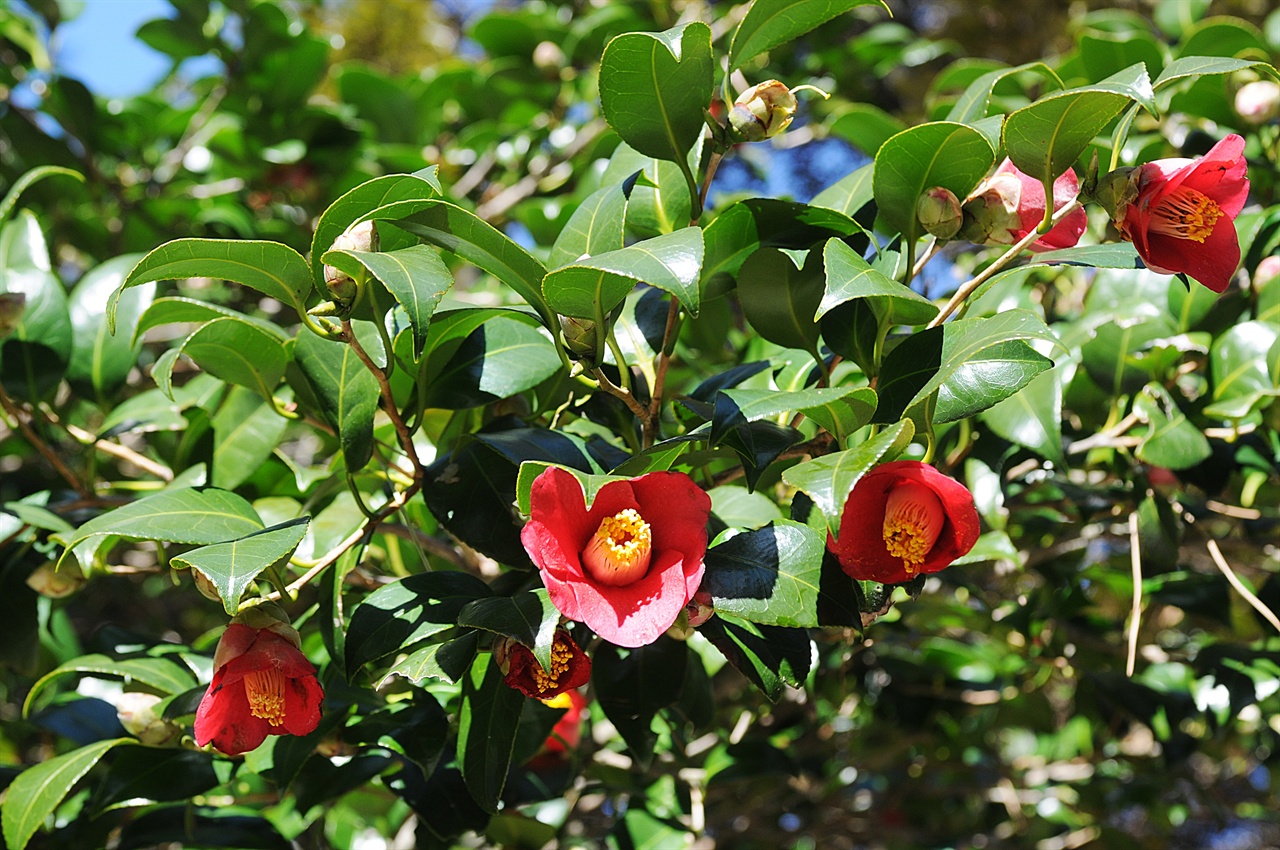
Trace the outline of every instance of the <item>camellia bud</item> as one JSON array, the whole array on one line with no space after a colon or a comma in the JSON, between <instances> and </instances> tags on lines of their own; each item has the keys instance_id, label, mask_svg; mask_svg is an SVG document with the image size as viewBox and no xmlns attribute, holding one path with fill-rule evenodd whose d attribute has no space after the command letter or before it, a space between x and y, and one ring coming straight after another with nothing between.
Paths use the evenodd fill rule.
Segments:
<instances>
[{"instance_id":1,"label":"camellia bud","mask_svg":"<svg viewBox=\"0 0 1280 850\"><path fill-rule=\"evenodd\" d=\"M54 561L47 562L36 569L26 579L27 585L41 595L50 598L65 598L85 585L87 581L82 571L73 559L67 559L61 567Z\"/></svg>"},{"instance_id":2,"label":"camellia bud","mask_svg":"<svg viewBox=\"0 0 1280 850\"><path fill-rule=\"evenodd\" d=\"M559 76L561 69L565 67L566 59L564 52L558 45L550 41L542 41L535 46L532 57L534 66L547 77L554 78Z\"/></svg>"},{"instance_id":3,"label":"camellia bud","mask_svg":"<svg viewBox=\"0 0 1280 850\"><path fill-rule=\"evenodd\" d=\"M198 569L192 569L191 574L197 589L204 597L212 601L221 602L221 597L214 583Z\"/></svg>"},{"instance_id":4,"label":"camellia bud","mask_svg":"<svg viewBox=\"0 0 1280 850\"><path fill-rule=\"evenodd\" d=\"M792 91L778 80L769 80L747 89L736 100L729 114L729 123L737 135L748 141L760 141L777 135L786 129L793 120L797 107L797 101Z\"/></svg>"},{"instance_id":5,"label":"camellia bud","mask_svg":"<svg viewBox=\"0 0 1280 850\"><path fill-rule=\"evenodd\" d=\"M379 241L377 232L372 221L362 221L353 225L334 240L329 250L339 250L361 252L375 252L379 250ZM356 296L358 286L351 276L331 265L324 265L324 277L327 288L334 299L340 303L350 303Z\"/></svg>"},{"instance_id":6,"label":"camellia bud","mask_svg":"<svg viewBox=\"0 0 1280 850\"><path fill-rule=\"evenodd\" d=\"M1261 260L1258 265L1253 276L1256 284L1261 285L1265 284L1280 276L1280 255L1271 255Z\"/></svg>"},{"instance_id":7,"label":"camellia bud","mask_svg":"<svg viewBox=\"0 0 1280 850\"><path fill-rule=\"evenodd\" d=\"M1263 124L1280 116L1280 84L1270 80L1260 80L1245 84L1237 91L1234 103L1236 112L1246 122L1253 125Z\"/></svg>"},{"instance_id":8,"label":"camellia bud","mask_svg":"<svg viewBox=\"0 0 1280 850\"><path fill-rule=\"evenodd\" d=\"M963 222L963 216L959 200L954 193L944 187L936 186L929 189L919 197L916 210L917 219L927 232L941 240L949 240L957 234Z\"/></svg>"},{"instance_id":9,"label":"camellia bud","mask_svg":"<svg viewBox=\"0 0 1280 850\"><path fill-rule=\"evenodd\" d=\"M176 725L164 719L162 714L155 709L162 699L157 695L137 692L124 692L115 700L119 721L126 731L138 738L144 745L159 746L170 742L178 737L180 730Z\"/></svg>"},{"instance_id":10,"label":"camellia bud","mask_svg":"<svg viewBox=\"0 0 1280 850\"><path fill-rule=\"evenodd\" d=\"M20 322L25 311L25 305L26 297L25 293L2 293L0 297L0 336L7 334L14 330Z\"/></svg>"},{"instance_id":11,"label":"camellia bud","mask_svg":"<svg viewBox=\"0 0 1280 850\"><path fill-rule=\"evenodd\" d=\"M992 177L979 186L979 190L963 204L963 226L957 231L961 239L979 244L989 243L1004 244L1013 244L1016 240L1013 233L1022 225L1018 209L1021 193L1021 184L1015 175L1005 174Z\"/></svg>"},{"instance_id":12,"label":"camellia bud","mask_svg":"<svg viewBox=\"0 0 1280 850\"><path fill-rule=\"evenodd\" d=\"M1137 198L1140 169L1136 167L1123 167L1108 173L1099 178L1095 195L1095 199L1111 217L1113 221L1122 221L1130 203Z\"/></svg>"},{"instance_id":13,"label":"camellia bud","mask_svg":"<svg viewBox=\"0 0 1280 850\"><path fill-rule=\"evenodd\" d=\"M594 363L597 353L597 324L593 320L560 315L559 318L567 349L576 357Z\"/></svg>"},{"instance_id":14,"label":"camellia bud","mask_svg":"<svg viewBox=\"0 0 1280 850\"><path fill-rule=\"evenodd\" d=\"M689 626L695 628L707 622L715 613L712 596L707 591L699 590L686 605L684 611Z\"/></svg>"}]
</instances>

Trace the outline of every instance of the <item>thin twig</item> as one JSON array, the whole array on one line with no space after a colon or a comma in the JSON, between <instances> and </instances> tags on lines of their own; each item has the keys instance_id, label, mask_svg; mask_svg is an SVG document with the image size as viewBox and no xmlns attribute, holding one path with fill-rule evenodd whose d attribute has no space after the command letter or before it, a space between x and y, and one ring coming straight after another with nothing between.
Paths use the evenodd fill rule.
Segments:
<instances>
[{"instance_id":1,"label":"thin twig","mask_svg":"<svg viewBox=\"0 0 1280 850\"><path fill-rule=\"evenodd\" d=\"M577 130L574 140L558 156L547 158L544 165L540 168L530 170L527 175L489 200L477 205L476 216L490 222L505 215L513 206L536 193L540 182L555 167L570 160L601 136L607 127L603 119L595 119Z\"/></svg>"},{"instance_id":2,"label":"thin twig","mask_svg":"<svg viewBox=\"0 0 1280 850\"><path fill-rule=\"evenodd\" d=\"M36 433L27 420L25 411L0 387L0 405L15 422L26 439L72 488L83 497L90 498L94 495L93 490L72 471L55 451Z\"/></svg>"},{"instance_id":3,"label":"thin twig","mask_svg":"<svg viewBox=\"0 0 1280 850\"><path fill-rule=\"evenodd\" d=\"M63 423L56 414L38 407L38 412L51 424L62 429L81 444L92 447L106 454L125 461L166 482L173 481L174 474L168 467L156 462L121 444L96 437L94 434L71 423Z\"/></svg>"},{"instance_id":4,"label":"thin twig","mask_svg":"<svg viewBox=\"0 0 1280 850\"><path fill-rule=\"evenodd\" d=\"M1280 633L1280 620L1274 612L1243 584L1224 558L1215 540L1209 539L1206 544L1212 559L1234 589L1262 616Z\"/></svg>"},{"instance_id":5,"label":"thin twig","mask_svg":"<svg viewBox=\"0 0 1280 850\"><path fill-rule=\"evenodd\" d=\"M1137 511L1130 513L1129 523L1131 566L1133 588L1132 603L1128 633L1128 652L1126 666L1126 675L1131 678L1135 672L1141 614L1142 590L1142 576L1139 528Z\"/></svg>"},{"instance_id":6,"label":"thin twig","mask_svg":"<svg viewBox=\"0 0 1280 850\"><path fill-rule=\"evenodd\" d=\"M591 374L602 389L623 401L631 411L643 423L647 422L648 411L638 400L634 395L623 388L613 383L601 368L592 368Z\"/></svg>"},{"instance_id":7,"label":"thin twig","mask_svg":"<svg viewBox=\"0 0 1280 850\"><path fill-rule=\"evenodd\" d=\"M660 417L666 375L670 359L670 350L673 346L672 338L678 322L680 305L677 299L672 295L667 320L664 330L663 342L655 371L655 378L647 416L643 417L642 445L646 448L650 447L654 442Z\"/></svg>"},{"instance_id":8,"label":"thin twig","mask_svg":"<svg viewBox=\"0 0 1280 850\"><path fill-rule=\"evenodd\" d=\"M1044 235L1033 229L980 273L962 285L937 315L926 327L931 328L941 325L975 290L998 272L1002 270L1027 247ZM1078 198L1066 204L1054 214L1051 224L1055 225L1080 206Z\"/></svg>"},{"instance_id":9,"label":"thin twig","mask_svg":"<svg viewBox=\"0 0 1280 850\"><path fill-rule=\"evenodd\" d=\"M1132 445L1136 446L1137 442L1122 442L1121 438L1132 427L1143 420L1135 413L1131 413L1125 417L1114 426L1089 437L1071 443L1067 448L1067 454L1078 454L1099 447L1114 447Z\"/></svg>"},{"instance_id":10,"label":"thin twig","mask_svg":"<svg viewBox=\"0 0 1280 850\"><path fill-rule=\"evenodd\" d=\"M396 406L391 388L385 371L375 364L359 342L353 330L349 319L344 319L342 323L343 339L352 349L364 365L374 376L379 386L383 408L394 427L401 447L413 465L415 478L420 481L423 474L423 467L412 442L412 438Z\"/></svg>"},{"instance_id":11,"label":"thin twig","mask_svg":"<svg viewBox=\"0 0 1280 850\"><path fill-rule=\"evenodd\" d=\"M911 279L913 280L920 275L924 268L928 263L939 251L944 243L935 238L930 244L921 258L916 263L911 272Z\"/></svg>"}]
</instances>

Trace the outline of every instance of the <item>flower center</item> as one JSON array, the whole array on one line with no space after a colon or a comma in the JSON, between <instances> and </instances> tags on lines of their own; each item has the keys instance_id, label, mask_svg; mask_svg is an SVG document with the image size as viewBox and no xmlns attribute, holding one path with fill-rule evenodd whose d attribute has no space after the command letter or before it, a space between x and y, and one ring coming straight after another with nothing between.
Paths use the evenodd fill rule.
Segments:
<instances>
[{"instance_id":1,"label":"flower center","mask_svg":"<svg viewBox=\"0 0 1280 850\"><path fill-rule=\"evenodd\" d=\"M253 671L245 675L244 681L251 714L256 717L266 720L271 726L280 726L285 720L285 698L284 693L285 677L279 669L273 667L262 670Z\"/></svg>"},{"instance_id":2,"label":"flower center","mask_svg":"<svg viewBox=\"0 0 1280 850\"><path fill-rule=\"evenodd\" d=\"M940 501L932 490L926 486L913 482L903 482L894 488L887 500L882 534L889 555L902 559L905 571L910 575L923 562L934 545L944 525L945 517Z\"/></svg>"},{"instance_id":3,"label":"flower center","mask_svg":"<svg viewBox=\"0 0 1280 850\"><path fill-rule=\"evenodd\" d=\"M544 671L540 664L534 663L532 666L535 685L540 694L557 688L560 679L569 669L569 663L572 658L572 650L568 645L556 639L552 644L550 656L550 671Z\"/></svg>"},{"instance_id":4,"label":"flower center","mask_svg":"<svg viewBox=\"0 0 1280 850\"><path fill-rule=\"evenodd\" d=\"M1197 190L1186 188L1181 188L1160 201L1152 211L1152 219L1148 230L1177 238L1203 243L1213 231L1215 223L1224 215L1223 211L1215 201Z\"/></svg>"},{"instance_id":5,"label":"flower center","mask_svg":"<svg viewBox=\"0 0 1280 850\"><path fill-rule=\"evenodd\" d=\"M582 552L582 563L591 577L602 584L616 586L631 584L644 576L649 567L652 541L650 527L636 510L628 508L602 521L598 529Z\"/></svg>"}]
</instances>

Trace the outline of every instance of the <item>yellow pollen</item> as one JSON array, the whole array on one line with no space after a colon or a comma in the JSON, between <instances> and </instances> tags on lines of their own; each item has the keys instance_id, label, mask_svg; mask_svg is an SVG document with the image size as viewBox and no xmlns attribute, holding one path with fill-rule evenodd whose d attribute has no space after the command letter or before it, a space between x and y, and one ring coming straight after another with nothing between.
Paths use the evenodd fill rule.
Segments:
<instances>
[{"instance_id":1,"label":"yellow pollen","mask_svg":"<svg viewBox=\"0 0 1280 850\"><path fill-rule=\"evenodd\" d=\"M1216 223L1224 214L1216 202L1199 191L1188 188L1180 188L1159 202L1152 212L1150 231L1182 239L1203 243L1212 232Z\"/></svg>"},{"instance_id":2,"label":"yellow pollen","mask_svg":"<svg viewBox=\"0 0 1280 850\"><path fill-rule=\"evenodd\" d=\"M535 686L540 693L544 693L557 687L559 680L569 670L569 663L572 657L572 650L568 645L560 641L555 641L551 647L550 660L550 671L544 671L539 663L532 665Z\"/></svg>"},{"instance_id":3,"label":"yellow pollen","mask_svg":"<svg viewBox=\"0 0 1280 850\"><path fill-rule=\"evenodd\" d=\"M904 482L895 487L887 499L882 533L889 555L903 560L904 569L909 576L923 563L936 542L945 522L945 517L940 501L932 490L926 486L913 482Z\"/></svg>"},{"instance_id":4,"label":"yellow pollen","mask_svg":"<svg viewBox=\"0 0 1280 850\"><path fill-rule=\"evenodd\" d=\"M599 527L582 552L582 563L588 573L597 581L605 585L620 586L633 583L644 576L649 567L652 542L650 527L636 510L628 508L602 521Z\"/></svg>"},{"instance_id":5,"label":"yellow pollen","mask_svg":"<svg viewBox=\"0 0 1280 850\"><path fill-rule=\"evenodd\" d=\"M286 679L280 670L273 667L248 673L244 678L245 686L251 714L266 721L274 727L283 724L285 717L285 701L284 690Z\"/></svg>"}]
</instances>

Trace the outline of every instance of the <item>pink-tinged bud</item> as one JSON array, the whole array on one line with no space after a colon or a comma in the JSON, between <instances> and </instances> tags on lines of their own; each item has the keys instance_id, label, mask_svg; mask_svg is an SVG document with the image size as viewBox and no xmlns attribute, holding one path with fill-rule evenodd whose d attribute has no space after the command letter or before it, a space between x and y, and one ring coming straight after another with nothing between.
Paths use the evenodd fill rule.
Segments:
<instances>
[{"instance_id":1,"label":"pink-tinged bud","mask_svg":"<svg viewBox=\"0 0 1280 850\"><path fill-rule=\"evenodd\" d=\"M164 719L162 713L156 710L161 698L155 695L138 692L124 692L115 700L119 721L128 733L138 738L141 743L151 746L160 746L175 740L181 732L177 725Z\"/></svg>"},{"instance_id":2,"label":"pink-tinged bud","mask_svg":"<svg viewBox=\"0 0 1280 850\"><path fill-rule=\"evenodd\" d=\"M552 41L542 41L535 46L532 57L534 66L546 76L553 78L557 78L566 64L566 58L562 49Z\"/></svg>"},{"instance_id":3,"label":"pink-tinged bud","mask_svg":"<svg viewBox=\"0 0 1280 850\"><path fill-rule=\"evenodd\" d=\"M964 220L959 200L954 193L944 187L934 186L919 197L916 210L917 219L927 232L941 240L950 240L957 234Z\"/></svg>"},{"instance_id":4,"label":"pink-tinged bud","mask_svg":"<svg viewBox=\"0 0 1280 850\"><path fill-rule=\"evenodd\" d=\"M1261 260L1258 265L1254 275L1254 280L1257 285L1263 285L1275 279L1280 276L1280 255L1271 255Z\"/></svg>"},{"instance_id":5,"label":"pink-tinged bud","mask_svg":"<svg viewBox=\"0 0 1280 850\"><path fill-rule=\"evenodd\" d=\"M793 93L782 83L776 80L770 80L751 87L742 93L736 100L729 114L729 122L736 134L747 141L761 141L775 136L784 131L793 120L797 107L797 101Z\"/></svg>"},{"instance_id":6,"label":"pink-tinged bud","mask_svg":"<svg viewBox=\"0 0 1280 850\"><path fill-rule=\"evenodd\" d=\"M36 569L26 579L27 585L41 595L50 598L65 598L85 585L88 581L74 559L68 559L60 566L54 561L47 562Z\"/></svg>"},{"instance_id":7,"label":"pink-tinged bud","mask_svg":"<svg viewBox=\"0 0 1280 850\"><path fill-rule=\"evenodd\" d=\"M1017 211L1022 186L1013 175L997 175L984 182L963 204L963 223L957 234L964 240L978 244L994 243L999 244L1011 244L1016 241L1013 234L1022 223Z\"/></svg>"},{"instance_id":8,"label":"pink-tinged bud","mask_svg":"<svg viewBox=\"0 0 1280 850\"><path fill-rule=\"evenodd\" d=\"M1245 122L1254 125L1264 124L1280 116L1280 84L1270 80L1260 80L1245 84L1237 92L1235 99L1235 110Z\"/></svg>"},{"instance_id":9,"label":"pink-tinged bud","mask_svg":"<svg viewBox=\"0 0 1280 850\"><path fill-rule=\"evenodd\" d=\"M26 297L25 293L2 293L0 297L0 336L6 335L15 329L20 322L24 314Z\"/></svg>"},{"instance_id":10,"label":"pink-tinged bud","mask_svg":"<svg viewBox=\"0 0 1280 850\"><path fill-rule=\"evenodd\" d=\"M712 596L707 592L700 589L686 605L684 611L689 627L695 628L707 622L715 613Z\"/></svg>"},{"instance_id":11,"label":"pink-tinged bud","mask_svg":"<svg viewBox=\"0 0 1280 850\"><path fill-rule=\"evenodd\" d=\"M1006 158L991 177L979 184L964 206L966 220L958 235L965 240L988 244L1013 244L1037 231L1045 218L1047 203L1043 183L1016 168L1010 159ZM1071 247L1077 243L1087 225L1087 214L1077 205L1046 233L1040 236L1029 246L1032 251L1046 251ZM1056 212L1077 199L1080 185L1074 170L1068 169L1054 181L1052 188L1052 210Z\"/></svg>"},{"instance_id":12,"label":"pink-tinged bud","mask_svg":"<svg viewBox=\"0 0 1280 850\"><path fill-rule=\"evenodd\" d=\"M329 250L339 250L361 252L375 252L379 250L379 237L372 221L363 221L353 225L335 239ZM325 265L323 270L326 286L335 300L341 303L348 303L355 297L358 287L350 275L331 265Z\"/></svg>"}]
</instances>

